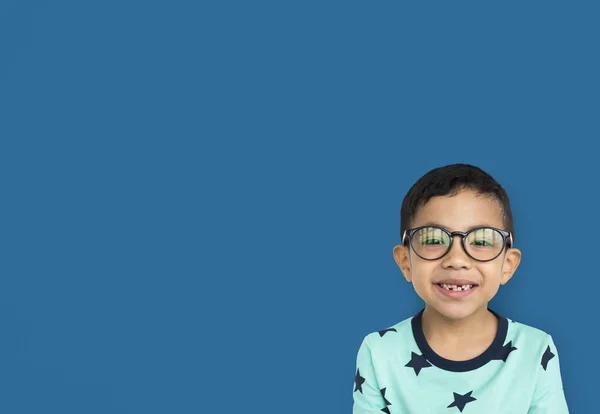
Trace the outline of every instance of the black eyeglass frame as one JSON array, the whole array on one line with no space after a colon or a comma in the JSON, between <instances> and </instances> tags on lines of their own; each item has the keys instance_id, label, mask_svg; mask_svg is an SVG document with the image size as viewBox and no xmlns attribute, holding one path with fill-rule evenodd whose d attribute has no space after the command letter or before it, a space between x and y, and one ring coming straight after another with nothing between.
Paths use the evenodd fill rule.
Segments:
<instances>
[{"instance_id":1,"label":"black eyeglass frame","mask_svg":"<svg viewBox=\"0 0 600 414\"><path fill-rule=\"evenodd\" d=\"M461 244L466 254L475 261L482 262L486 262L494 260L501 255L504 250L513 246L513 237L511 232L488 226L483 226L471 229L466 232L461 232L457 231L451 232L441 227L428 225L405 230L402 238L402 242L406 247L406 239L408 235L410 247L417 256L424 260L432 261L441 259L451 250L453 242L454 236L458 235L462 236L462 240ZM497 231L502 235L503 241L502 248L497 255L490 259L484 260L478 259L472 256L467 250L465 243L468 235L472 232L484 229L491 229ZM433 228L440 229L449 236L449 244L445 253L439 257L431 259L432 258L425 258L418 254L412 243L414 233L424 228Z\"/></svg>"}]
</instances>

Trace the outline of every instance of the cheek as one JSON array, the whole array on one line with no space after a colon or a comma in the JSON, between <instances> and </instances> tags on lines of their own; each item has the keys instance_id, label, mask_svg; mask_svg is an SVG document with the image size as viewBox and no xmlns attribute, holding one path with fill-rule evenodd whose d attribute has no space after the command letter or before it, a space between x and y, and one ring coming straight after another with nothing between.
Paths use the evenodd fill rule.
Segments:
<instances>
[{"instance_id":1,"label":"cheek","mask_svg":"<svg viewBox=\"0 0 600 414\"><path fill-rule=\"evenodd\" d=\"M500 282L501 278L503 265L502 262L495 263L491 262L477 268L479 272L483 277L484 281L490 282L495 284Z\"/></svg>"},{"instance_id":2,"label":"cheek","mask_svg":"<svg viewBox=\"0 0 600 414\"><path fill-rule=\"evenodd\" d=\"M484 288L480 293L482 298L487 302L491 301L496 295L498 293L499 289L499 284L497 283L487 283L484 287Z\"/></svg>"},{"instance_id":3,"label":"cheek","mask_svg":"<svg viewBox=\"0 0 600 414\"><path fill-rule=\"evenodd\" d=\"M430 298L432 294L431 286L423 283L419 284L417 284L413 283L413 287L417 295L423 300L427 302Z\"/></svg>"},{"instance_id":4,"label":"cheek","mask_svg":"<svg viewBox=\"0 0 600 414\"><path fill-rule=\"evenodd\" d=\"M500 262L499 264L495 263L494 264L490 263L489 266L483 266L479 268L479 270L483 278L484 284L484 289L486 296L491 297L495 296L499 289L501 280L502 272L502 265Z\"/></svg>"},{"instance_id":5,"label":"cheek","mask_svg":"<svg viewBox=\"0 0 600 414\"><path fill-rule=\"evenodd\" d=\"M422 292L426 289L430 288L432 284L433 276L435 274L435 270L436 266L432 263L417 263L413 265L412 271L413 277L413 284L415 289L418 293Z\"/></svg>"}]
</instances>

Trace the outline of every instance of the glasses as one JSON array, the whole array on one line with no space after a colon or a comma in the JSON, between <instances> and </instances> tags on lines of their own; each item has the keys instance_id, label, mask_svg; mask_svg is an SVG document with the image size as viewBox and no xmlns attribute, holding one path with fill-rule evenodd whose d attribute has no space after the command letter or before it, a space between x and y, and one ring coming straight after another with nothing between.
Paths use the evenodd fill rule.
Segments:
<instances>
[{"instance_id":1,"label":"glasses","mask_svg":"<svg viewBox=\"0 0 600 414\"><path fill-rule=\"evenodd\" d=\"M402 241L405 246L407 237L413 250L420 258L427 260L436 260L441 258L447 254L450 250L455 236L462 236L462 246L467 255L476 261L485 262L493 260L501 254L505 247L512 247L513 241L512 233L492 227L480 227L472 229L466 232L450 232L444 228L432 226L424 226L404 231Z\"/></svg>"}]
</instances>

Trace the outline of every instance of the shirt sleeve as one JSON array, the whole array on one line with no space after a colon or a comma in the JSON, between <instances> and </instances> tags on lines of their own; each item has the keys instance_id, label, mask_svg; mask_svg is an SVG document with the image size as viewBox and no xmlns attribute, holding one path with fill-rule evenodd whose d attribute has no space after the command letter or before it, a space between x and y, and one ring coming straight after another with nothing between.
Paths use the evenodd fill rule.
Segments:
<instances>
[{"instance_id":1,"label":"shirt sleeve","mask_svg":"<svg viewBox=\"0 0 600 414\"><path fill-rule=\"evenodd\" d=\"M385 410L386 406L384 399L376 378L370 346L367 335L363 340L357 355L356 367L353 396L353 414L379 414L390 411Z\"/></svg>"},{"instance_id":2,"label":"shirt sleeve","mask_svg":"<svg viewBox=\"0 0 600 414\"><path fill-rule=\"evenodd\" d=\"M538 374L533 397L532 402L527 414L568 414L568 409L564 393L560 370L559 359L557 350L551 336L548 336L548 345L540 355L540 363L538 366Z\"/></svg>"}]
</instances>

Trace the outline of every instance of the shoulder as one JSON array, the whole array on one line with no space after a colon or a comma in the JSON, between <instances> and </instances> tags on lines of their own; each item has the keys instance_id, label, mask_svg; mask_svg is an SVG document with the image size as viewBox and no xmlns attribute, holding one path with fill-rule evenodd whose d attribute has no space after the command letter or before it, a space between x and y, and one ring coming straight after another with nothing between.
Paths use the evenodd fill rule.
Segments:
<instances>
[{"instance_id":1,"label":"shoulder","mask_svg":"<svg viewBox=\"0 0 600 414\"><path fill-rule=\"evenodd\" d=\"M507 340L512 340L515 344L518 343L522 345L527 345L528 349L537 354L545 352L548 347L555 348L551 334L543 330L508 318L508 325Z\"/></svg>"},{"instance_id":2,"label":"shoulder","mask_svg":"<svg viewBox=\"0 0 600 414\"><path fill-rule=\"evenodd\" d=\"M367 333L364 337L360 348L367 348L373 354L383 354L389 352L397 352L399 348L410 346L414 340L412 329L412 323L413 316L412 316L389 326L378 329L378 330Z\"/></svg>"}]
</instances>

